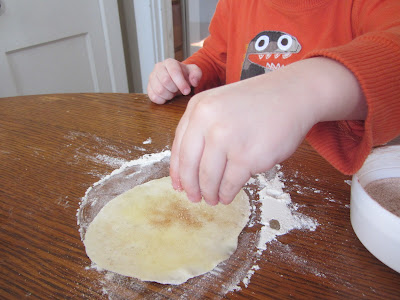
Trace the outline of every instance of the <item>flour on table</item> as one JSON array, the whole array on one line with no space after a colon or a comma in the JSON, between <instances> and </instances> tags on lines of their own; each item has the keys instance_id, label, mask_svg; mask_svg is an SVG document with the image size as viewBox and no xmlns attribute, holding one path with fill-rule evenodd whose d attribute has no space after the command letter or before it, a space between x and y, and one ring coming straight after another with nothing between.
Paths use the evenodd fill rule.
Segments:
<instances>
[{"instance_id":1,"label":"flour on table","mask_svg":"<svg viewBox=\"0 0 400 300\"><path fill-rule=\"evenodd\" d=\"M63 137L69 142L64 146L75 153L72 159L66 162L69 164L76 164L84 160L95 162L96 164L107 165L113 168L118 168L128 162L128 161L120 157L131 156L131 152L137 151L144 152L148 151L145 147L120 145L121 146L113 145L109 139L97 136L98 135L77 131L71 131ZM87 173L101 178L104 174L101 174L95 170L89 170ZM143 144L145 145L151 143L151 138L149 137Z\"/></svg>"},{"instance_id":2,"label":"flour on table","mask_svg":"<svg viewBox=\"0 0 400 300\"><path fill-rule=\"evenodd\" d=\"M149 138L144 141L143 140L143 144L148 145L146 144L151 144L152 142L152 140L150 136Z\"/></svg>"},{"instance_id":3,"label":"flour on table","mask_svg":"<svg viewBox=\"0 0 400 300\"><path fill-rule=\"evenodd\" d=\"M134 149L137 150L142 151L142 152L146 151L146 149L142 147L134 146Z\"/></svg>"},{"instance_id":4,"label":"flour on table","mask_svg":"<svg viewBox=\"0 0 400 300\"><path fill-rule=\"evenodd\" d=\"M318 225L317 221L297 211L302 206L292 203L290 195L284 191L285 186L283 176L279 164L271 170L265 173L252 177L244 187L250 198L251 215L248 223L239 236L238 247L229 259L222 262L210 272L191 279L187 282L177 286L164 284L158 292L148 288L149 284L136 279L105 271L100 271L99 289L111 298L131 297L144 297L148 299L163 299L167 298L182 299L187 299L195 295L200 298L208 291L212 291L214 295L218 295L217 299L223 298L227 293L237 291L251 284L251 278L260 268L259 263L269 243L276 240L278 236L283 235L294 229L314 231ZM170 151L166 150L158 153L147 154L133 161L121 161L122 165L111 173L89 187L81 201L77 214L77 220L83 241L88 226L104 205L117 196L139 184L158 178L168 176ZM315 275L317 270L312 270Z\"/></svg>"},{"instance_id":5,"label":"flour on table","mask_svg":"<svg viewBox=\"0 0 400 300\"><path fill-rule=\"evenodd\" d=\"M102 162L104 163L111 166L116 167L121 166L127 162L127 160L122 159L115 157L114 157L107 155L101 154L99 154L95 156L94 155L93 160L96 161Z\"/></svg>"}]
</instances>

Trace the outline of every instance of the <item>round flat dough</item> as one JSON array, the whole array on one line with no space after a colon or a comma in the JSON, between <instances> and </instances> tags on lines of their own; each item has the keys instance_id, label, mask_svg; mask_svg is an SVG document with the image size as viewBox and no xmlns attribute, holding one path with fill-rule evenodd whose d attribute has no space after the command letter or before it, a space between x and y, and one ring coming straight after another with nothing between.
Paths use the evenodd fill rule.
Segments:
<instances>
[{"instance_id":1,"label":"round flat dough","mask_svg":"<svg viewBox=\"0 0 400 300\"><path fill-rule=\"evenodd\" d=\"M105 205L89 226L84 241L88 257L100 267L124 275L134 277L144 281L153 281L165 284L180 284L193 277L206 273L225 260L236 250L239 234L247 223L250 213L249 199L242 189L230 205L209 206L203 201L199 203L191 203L184 192L177 192L172 187L170 177L164 177L138 186L118 196Z\"/></svg>"}]
</instances>

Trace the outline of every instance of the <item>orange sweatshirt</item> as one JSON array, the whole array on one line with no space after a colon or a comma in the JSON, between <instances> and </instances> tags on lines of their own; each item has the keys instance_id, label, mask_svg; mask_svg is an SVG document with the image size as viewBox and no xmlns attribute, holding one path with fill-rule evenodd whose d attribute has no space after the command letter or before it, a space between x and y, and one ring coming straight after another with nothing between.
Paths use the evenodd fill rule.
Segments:
<instances>
[{"instance_id":1,"label":"orange sweatshirt","mask_svg":"<svg viewBox=\"0 0 400 300\"><path fill-rule=\"evenodd\" d=\"M230 0L220 0L210 26L210 36L204 41L204 47L184 62L197 64L202 70L203 76L195 92L244 79L273 70L299 60L316 56L323 56L339 61L355 74L363 90L368 106L368 115L365 121L342 121L317 123L307 135L308 142L335 167L345 174L355 173L362 165L373 146L385 143L400 134L400 0L394 0Z\"/></svg>"}]
</instances>

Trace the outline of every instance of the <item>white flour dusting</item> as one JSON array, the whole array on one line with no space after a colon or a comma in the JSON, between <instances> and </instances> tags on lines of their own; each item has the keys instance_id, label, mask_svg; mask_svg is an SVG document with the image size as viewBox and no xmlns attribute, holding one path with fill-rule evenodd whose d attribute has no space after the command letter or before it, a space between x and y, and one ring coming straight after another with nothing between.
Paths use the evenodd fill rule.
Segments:
<instances>
[{"instance_id":1,"label":"white flour dusting","mask_svg":"<svg viewBox=\"0 0 400 300\"><path fill-rule=\"evenodd\" d=\"M237 250L229 259L221 263L211 271L203 275L191 279L187 282L178 286L154 284L145 282L103 270L97 270L94 264L88 270L94 269L104 275L100 281L100 290L111 298L119 298L124 297L133 298L137 296L148 299L163 299L167 298L180 299L187 299L194 295L200 298L208 291L222 298L229 292L234 292L246 287L250 284L251 278L260 268L258 264L270 242L293 229L298 229L314 231L318 224L315 220L298 212L300 205L293 204L289 194L284 191L283 174L279 171L280 167L276 166L273 170L256 176L250 179L244 188L250 197L251 215L248 224L239 237ZM120 167L94 184L86 191L77 213L77 219L82 240L90 223L105 204L120 194L139 184L168 175L170 151L166 150L158 153L147 154L133 161L116 160ZM147 287L152 284L162 289L158 291ZM108 163L112 163L112 159L101 156L97 159L103 158ZM311 270L313 274L318 274L317 270ZM150 138L144 142L152 143Z\"/></svg>"},{"instance_id":2,"label":"white flour dusting","mask_svg":"<svg viewBox=\"0 0 400 300\"><path fill-rule=\"evenodd\" d=\"M64 136L65 140L73 142L65 145L71 151L75 152L74 158L67 161L68 164L75 164L80 163L83 161L91 161L97 164L103 165L107 165L113 168L118 168L128 161L120 157L123 156L130 156L133 150L144 151L147 150L141 147L131 149L125 146L120 146L112 145L109 140L96 135L77 131L71 131L68 135ZM88 173L97 177L103 176L95 170L89 170Z\"/></svg>"},{"instance_id":3,"label":"white flour dusting","mask_svg":"<svg viewBox=\"0 0 400 300\"><path fill-rule=\"evenodd\" d=\"M256 263L262 258L262 254L267 248L267 244L272 241L278 236L285 234L293 229L300 229L314 231L318 224L316 220L299 213L297 211L300 206L292 203L289 194L284 192L283 189L285 187L282 179L283 173L279 171L280 167L278 164L274 169L269 172L257 175L249 180L246 186L251 196L258 195L258 200L255 200L252 207L253 211L257 211L258 206L259 218L251 219L248 226L261 225L261 229L258 232L258 242L255 250L257 254L254 259L253 265L243 277L240 281L247 287L252 276L259 267ZM239 282L231 285L227 291L235 291L240 290Z\"/></svg>"},{"instance_id":4,"label":"white flour dusting","mask_svg":"<svg viewBox=\"0 0 400 300\"><path fill-rule=\"evenodd\" d=\"M134 149L137 150L142 151L146 151L146 149L142 147L134 146Z\"/></svg>"},{"instance_id":5,"label":"white flour dusting","mask_svg":"<svg viewBox=\"0 0 400 300\"><path fill-rule=\"evenodd\" d=\"M248 272L243 280L243 282L246 288L250 282L251 275L252 276L255 272L255 271L260 269L261 268L257 265L253 265L253 266Z\"/></svg>"},{"instance_id":6,"label":"white flour dusting","mask_svg":"<svg viewBox=\"0 0 400 300\"><path fill-rule=\"evenodd\" d=\"M102 162L113 167L118 167L123 165L128 162L127 161L127 160L122 159L115 157L114 157L107 155L101 154L99 154L95 156L94 155L93 160L97 162Z\"/></svg>"},{"instance_id":7,"label":"white flour dusting","mask_svg":"<svg viewBox=\"0 0 400 300\"><path fill-rule=\"evenodd\" d=\"M143 144L151 144L152 142L152 140L150 136L149 138L144 141Z\"/></svg>"},{"instance_id":8,"label":"white flour dusting","mask_svg":"<svg viewBox=\"0 0 400 300\"><path fill-rule=\"evenodd\" d=\"M128 168L134 166L139 166L141 170L141 168L154 164L155 162L159 162L163 159L170 156L171 153L170 150L166 150L158 153L148 154L144 155L138 159L130 161L125 161L121 166L121 167L115 170L110 174L104 177L93 185L94 186L100 185L106 181L110 178L116 175L121 173Z\"/></svg>"},{"instance_id":9,"label":"white flour dusting","mask_svg":"<svg viewBox=\"0 0 400 300\"><path fill-rule=\"evenodd\" d=\"M282 235L293 229L307 229L312 231L316 230L317 222L313 219L296 212L297 207L292 205L291 199L288 193L283 192L284 184L280 178L283 174L281 172L277 172L274 178L269 180L263 175L257 175L255 181L260 188L258 193L261 204L261 217L260 224L263 225L260 232L260 238L258 246L259 251L263 251L266 250L266 244L276 238L276 236ZM271 228L271 220L280 227Z\"/></svg>"}]
</instances>

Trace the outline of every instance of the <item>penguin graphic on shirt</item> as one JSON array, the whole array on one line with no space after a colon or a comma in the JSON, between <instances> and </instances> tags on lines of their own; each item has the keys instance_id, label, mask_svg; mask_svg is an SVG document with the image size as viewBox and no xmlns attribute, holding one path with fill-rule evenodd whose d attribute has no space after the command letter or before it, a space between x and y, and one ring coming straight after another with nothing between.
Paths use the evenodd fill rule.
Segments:
<instances>
[{"instance_id":1,"label":"penguin graphic on shirt","mask_svg":"<svg viewBox=\"0 0 400 300\"><path fill-rule=\"evenodd\" d=\"M241 80L249 78L275 70L285 65L285 59L289 58L293 54L300 52L301 46L297 39L293 36L287 33L279 31L263 31L258 34L252 39L247 48L247 51L244 60L241 73Z\"/></svg>"}]
</instances>

